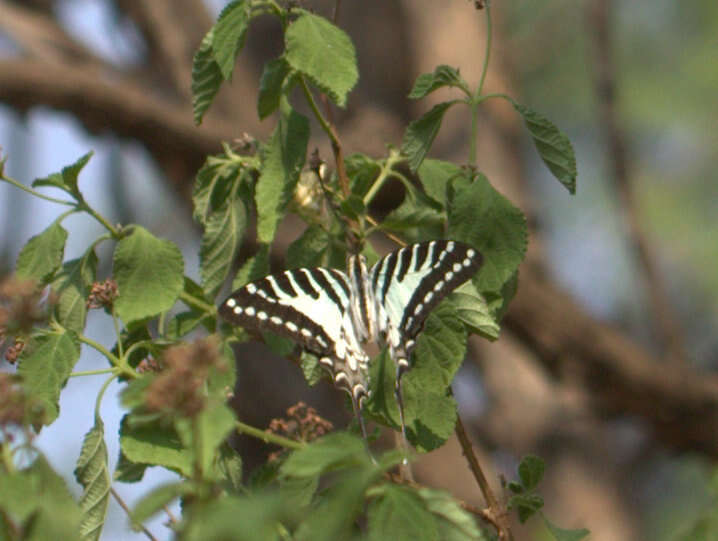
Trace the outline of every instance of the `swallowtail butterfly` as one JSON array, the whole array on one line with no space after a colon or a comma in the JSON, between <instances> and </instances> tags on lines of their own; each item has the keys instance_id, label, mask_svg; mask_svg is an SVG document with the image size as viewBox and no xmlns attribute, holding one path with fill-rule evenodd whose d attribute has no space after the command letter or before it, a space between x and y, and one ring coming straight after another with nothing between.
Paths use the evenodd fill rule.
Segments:
<instances>
[{"instance_id":1,"label":"swallowtail butterfly","mask_svg":"<svg viewBox=\"0 0 718 541\"><path fill-rule=\"evenodd\" d=\"M454 289L469 279L481 267L482 255L470 246L454 241L434 240L410 245L390 253L381 259L368 271L363 255L349 257L347 273L331 268L301 268L270 275L248 284L232 293L219 307L219 314L230 323L254 330L267 330L292 339L319 358L319 362L330 372L336 385L349 393L363 432L364 427L360 412L362 402L368 395L368 357L361 345L369 341L388 346L397 370L395 391L400 411L402 430L405 434L400 382L401 376L409 367L409 360L417 337L429 312Z\"/></svg>"}]
</instances>

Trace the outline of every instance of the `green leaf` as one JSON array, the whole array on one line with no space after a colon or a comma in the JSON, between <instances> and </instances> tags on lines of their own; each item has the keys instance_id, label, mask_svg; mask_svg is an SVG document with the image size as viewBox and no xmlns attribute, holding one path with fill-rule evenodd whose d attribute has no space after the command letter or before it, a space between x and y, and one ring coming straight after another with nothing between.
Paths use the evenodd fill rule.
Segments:
<instances>
[{"instance_id":1,"label":"green leaf","mask_svg":"<svg viewBox=\"0 0 718 541\"><path fill-rule=\"evenodd\" d=\"M288 246L286 259L288 268L295 268L321 266L326 265L326 256L330 244L331 238L328 232L318 225L311 225L301 233L303 234Z\"/></svg>"},{"instance_id":2,"label":"green leaf","mask_svg":"<svg viewBox=\"0 0 718 541\"><path fill-rule=\"evenodd\" d=\"M412 371L415 375L409 379L415 379L417 385L421 385L436 392L443 392L451 383L455 374L465 359L467 335L466 329L459 319L455 307L450 303L443 302L430 313L425 322L423 331L419 335L416 341L416 347L413 357L414 361Z\"/></svg>"},{"instance_id":3,"label":"green leaf","mask_svg":"<svg viewBox=\"0 0 718 541\"><path fill-rule=\"evenodd\" d=\"M463 178L457 178L451 185L448 204L449 238L467 243L478 249L483 256L483 263L474 282L480 292L500 290L516 271L525 254L528 234L525 216L502 195L493 188L485 177L479 174L473 181Z\"/></svg>"},{"instance_id":4,"label":"green leaf","mask_svg":"<svg viewBox=\"0 0 718 541\"><path fill-rule=\"evenodd\" d=\"M426 506L435 516L439 532L438 539L445 541L466 541L484 539L472 516L460 506L458 502L447 492L426 488L421 488L416 492L424 501Z\"/></svg>"},{"instance_id":5,"label":"green leaf","mask_svg":"<svg viewBox=\"0 0 718 541\"><path fill-rule=\"evenodd\" d=\"M320 500L297 529L295 537L298 541L332 541L340 539L352 539L352 533L357 533L355 523L364 506L364 494L369 485L379 476L381 470L374 468L370 469L362 468L342 476L330 487L323 492Z\"/></svg>"},{"instance_id":6,"label":"green leaf","mask_svg":"<svg viewBox=\"0 0 718 541\"><path fill-rule=\"evenodd\" d=\"M378 541L387 539L413 541L432 541L438 538L437 524L433 516L429 513L420 497L412 490L403 487L390 484L385 484L380 487L379 496L372 500L368 509L368 523L369 539Z\"/></svg>"},{"instance_id":7,"label":"green leaf","mask_svg":"<svg viewBox=\"0 0 718 541\"><path fill-rule=\"evenodd\" d=\"M318 439L301 449L293 452L281 467L281 474L285 477L315 477L327 471L351 465L366 465L368 460L364 445L361 439L344 432L336 432Z\"/></svg>"},{"instance_id":8,"label":"green leaf","mask_svg":"<svg viewBox=\"0 0 718 541\"><path fill-rule=\"evenodd\" d=\"M285 58L292 68L300 72L341 107L345 107L348 92L354 87L358 79L358 72L355 49L347 34L324 18L313 14L303 13L290 25L285 34Z\"/></svg>"},{"instance_id":9,"label":"green leaf","mask_svg":"<svg viewBox=\"0 0 718 541\"><path fill-rule=\"evenodd\" d=\"M590 531L584 528L578 529L563 529L555 525L544 516L542 515L545 525L555 539L557 541L579 541L589 535Z\"/></svg>"},{"instance_id":10,"label":"green leaf","mask_svg":"<svg viewBox=\"0 0 718 541\"><path fill-rule=\"evenodd\" d=\"M421 74L416 80L413 88L408 96L411 99L420 99L439 88L447 86L461 88L467 95L471 94L467 84L459 74L459 70L447 65L438 65L433 73L429 73Z\"/></svg>"},{"instance_id":11,"label":"green leaf","mask_svg":"<svg viewBox=\"0 0 718 541\"><path fill-rule=\"evenodd\" d=\"M366 155L357 153L347 157L345 163L347 175L351 182L351 192L363 198L366 194L381 171L381 166L377 161Z\"/></svg>"},{"instance_id":12,"label":"green leaf","mask_svg":"<svg viewBox=\"0 0 718 541\"><path fill-rule=\"evenodd\" d=\"M495 340L499 337L500 328L495 320L485 299L479 294L470 280L449 295L449 300L456 310L457 317L473 332L477 333L491 340Z\"/></svg>"},{"instance_id":13,"label":"green leaf","mask_svg":"<svg viewBox=\"0 0 718 541\"><path fill-rule=\"evenodd\" d=\"M460 176L464 175L463 169L451 162L432 159L424 159L417 171L421 183L427 195L434 201L440 204L442 208L446 206L447 188L451 181Z\"/></svg>"},{"instance_id":14,"label":"green leaf","mask_svg":"<svg viewBox=\"0 0 718 541\"><path fill-rule=\"evenodd\" d=\"M192 453L184 447L178 434L173 427L158 422L142 423L132 421L132 415L128 414L123 418L120 428L120 444L122 452L126 459L136 464L159 465L176 472L186 477L191 477L193 473L193 460Z\"/></svg>"},{"instance_id":15,"label":"green leaf","mask_svg":"<svg viewBox=\"0 0 718 541\"><path fill-rule=\"evenodd\" d=\"M249 173L252 169L244 167L240 161L222 156L209 156L204 164L197 174L192 197L194 206L193 217L198 223L205 225L209 215L224 205L236 190L236 183L242 182L244 174Z\"/></svg>"},{"instance_id":16,"label":"green leaf","mask_svg":"<svg viewBox=\"0 0 718 541\"><path fill-rule=\"evenodd\" d=\"M16 267L16 274L17 278L35 280L44 285L50 280L52 276L62 265L65 245L68 233L58 222L54 222L41 233L31 238L22 249L18 257Z\"/></svg>"},{"instance_id":17,"label":"green leaf","mask_svg":"<svg viewBox=\"0 0 718 541\"><path fill-rule=\"evenodd\" d=\"M456 424L457 406L455 399L444 392L440 393L425 390L426 382L418 383L416 379L406 377L407 381L402 380L402 388L405 405L405 412L407 420L407 437L414 447L421 452L429 452L443 445L453 433Z\"/></svg>"},{"instance_id":18,"label":"green leaf","mask_svg":"<svg viewBox=\"0 0 718 541\"><path fill-rule=\"evenodd\" d=\"M195 124L201 124L203 116L211 104L217 93L223 80L222 70L215 60L212 46L214 38L214 26L205 36L193 58L192 73L192 102Z\"/></svg>"},{"instance_id":19,"label":"green leaf","mask_svg":"<svg viewBox=\"0 0 718 541\"><path fill-rule=\"evenodd\" d=\"M210 296L214 297L222 285L229 272L246 230L247 220L245 205L240 199L232 201L227 201L225 205L210 215L207 221L200 249L200 268L204 289Z\"/></svg>"},{"instance_id":20,"label":"green leaf","mask_svg":"<svg viewBox=\"0 0 718 541\"><path fill-rule=\"evenodd\" d=\"M197 500L187 505L183 514L182 529L180 537L183 541L259 540L266 541L279 541L279 521L287 512L282 495L275 492L244 497L229 496L210 500Z\"/></svg>"},{"instance_id":21,"label":"green leaf","mask_svg":"<svg viewBox=\"0 0 718 541\"><path fill-rule=\"evenodd\" d=\"M81 157L74 163L65 167L58 173L54 173L46 177L36 179L32 184L33 187L56 187L66 192L78 201L82 201L82 196L79 190L78 183L78 176L80 172L90 160L94 153L91 151Z\"/></svg>"},{"instance_id":22,"label":"green leaf","mask_svg":"<svg viewBox=\"0 0 718 541\"><path fill-rule=\"evenodd\" d=\"M59 395L80 355L79 342L74 334L70 332L56 332L34 336L26 346L20 358L18 373L22 376L24 385L31 395L39 400L43 406L45 413L44 424L49 425L56 419L59 413Z\"/></svg>"},{"instance_id":23,"label":"green leaf","mask_svg":"<svg viewBox=\"0 0 718 541\"><path fill-rule=\"evenodd\" d=\"M302 351L300 359L300 365L304 376L309 386L314 386L325 376L326 371L319 363L318 358L314 355L305 351Z\"/></svg>"},{"instance_id":24,"label":"green leaf","mask_svg":"<svg viewBox=\"0 0 718 541\"><path fill-rule=\"evenodd\" d=\"M115 248L113 262L113 275L118 284L119 296L114 304L118 314L126 324L155 315L172 307L176 301L184 286L183 274L184 266L182 255L178 247L170 241L159 239L140 226L133 226L132 234L120 240Z\"/></svg>"},{"instance_id":25,"label":"green leaf","mask_svg":"<svg viewBox=\"0 0 718 541\"><path fill-rule=\"evenodd\" d=\"M413 197L407 196L399 206L387 215L380 225L383 230L401 233L403 238L409 242L418 242L429 239L439 238L443 236L446 217L444 213L435 208L435 203L425 195L419 192Z\"/></svg>"},{"instance_id":26,"label":"green leaf","mask_svg":"<svg viewBox=\"0 0 718 541\"><path fill-rule=\"evenodd\" d=\"M343 215L353 220L357 220L367 212L362 198L355 194L351 194L341 202L340 207Z\"/></svg>"},{"instance_id":27,"label":"green leaf","mask_svg":"<svg viewBox=\"0 0 718 541\"><path fill-rule=\"evenodd\" d=\"M269 249L269 245L264 244L259 246L258 251L244 263L237 273L232 283L232 290L236 290L250 282L257 280L265 276L270 273Z\"/></svg>"},{"instance_id":28,"label":"green leaf","mask_svg":"<svg viewBox=\"0 0 718 541\"><path fill-rule=\"evenodd\" d=\"M402 386L407 434L410 442L420 451L430 451L443 445L453 432L456 421L456 402L447 392L444 382L446 374L440 366L430 366L426 366L421 369L415 368L409 371L402 379ZM380 355L370 363L370 379L371 395L366 407L367 413L396 429L400 429L398 408L394 395L394 386L396 367L385 348ZM421 361L419 356L416 361Z\"/></svg>"},{"instance_id":29,"label":"green leaf","mask_svg":"<svg viewBox=\"0 0 718 541\"><path fill-rule=\"evenodd\" d=\"M285 59L282 57L268 61L265 65L260 81L257 106L259 118L263 120L279 108L283 84L287 76L290 72L290 68Z\"/></svg>"},{"instance_id":30,"label":"green leaf","mask_svg":"<svg viewBox=\"0 0 718 541\"><path fill-rule=\"evenodd\" d=\"M521 461L518 468L519 477L523 486L527 490L532 490L538 485L543 477L545 469L545 464L542 459L534 455L526 455Z\"/></svg>"},{"instance_id":31,"label":"green leaf","mask_svg":"<svg viewBox=\"0 0 718 541\"><path fill-rule=\"evenodd\" d=\"M68 329L80 333L84 330L87 311L86 303L92 285L96 278L97 265L98 261L94 250L90 249L83 257L65 262L60 273L55 278L52 285L52 289L57 296L55 307L55 314L59 323Z\"/></svg>"},{"instance_id":32,"label":"green leaf","mask_svg":"<svg viewBox=\"0 0 718 541\"><path fill-rule=\"evenodd\" d=\"M511 492L515 494L520 494L524 492L524 488L521 484L514 481L510 481L508 484L508 487Z\"/></svg>"},{"instance_id":33,"label":"green leaf","mask_svg":"<svg viewBox=\"0 0 718 541\"><path fill-rule=\"evenodd\" d=\"M80 455L74 472L77 480L83 487L83 493L79 503L83 513L80 526L80 532L82 540L99 540L107 513L111 484L110 475L108 469L108 459L107 450L104 439L104 427L101 419L96 417L94 427L85 435Z\"/></svg>"},{"instance_id":34,"label":"green leaf","mask_svg":"<svg viewBox=\"0 0 718 541\"><path fill-rule=\"evenodd\" d=\"M304 163L309 136L309 126L308 119L285 104L282 108L282 114L275 130L268 144L263 150L262 170L256 187L255 196L258 216L257 221L257 234L260 242L271 243L286 206L290 199Z\"/></svg>"},{"instance_id":35,"label":"green leaf","mask_svg":"<svg viewBox=\"0 0 718 541\"><path fill-rule=\"evenodd\" d=\"M496 321L500 322L508 309L509 304L515 295L518 287L518 269L504 284L499 292L486 292L485 297L486 301L491 312Z\"/></svg>"},{"instance_id":36,"label":"green leaf","mask_svg":"<svg viewBox=\"0 0 718 541\"><path fill-rule=\"evenodd\" d=\"M166 334L168 339L175 340L185 336L191 332L204 322L208 322L210 318L206 313L190 310L192 311L183 312L178 314L171 319L168 324Z\"/></svg>"},{"instance_id":37,"label":"green leaf","mask_svg":"<svg viewBox=\"0 0 718 541\"><path fill-rule=\"evenodd\" d=\"M203 461L200 465L203 472L208 473L214 471L216 475L220 472L215 468L216 458L220 447L228 436L234 429L236 421L234 414L224 402L212 401L201 412L196 419L189 419L183 418L176 421L177 432L194 463L195 457L195 450L200 449L200 456ZM195 433L193 423L198 423L197 426L200 437L199 443L194 441Z\"/></svg>"},{"instance_id":38,"label":"green leaf","mask_svg":"<svg viewBox=\"0 0 718 541\"><path fill-rule=\"evenodd\" d=\"M113 475L113 479L119 481L127 483L132 483L141 481L148 464L135 463L131 461L121 452Z\"/></svg>"},{"instance_id":39,"label":"green leaf","mask_svg":"<svg viewBox=\"0 0 718 541\"><path fill-rule=\"evenodd\" d=\"M542 497L534 493L527 494L520 494L511 496L509 503L510 507L516 509L519 517L519 521L523 524L540 509L543 507L544 503Z\"/></svg>"},{"instance_id":40,"label":"green leaf","mask_svg":"<svg viewBox=\"0 0 718 541\"><path fill-rule=\"evenodd\" d=\"M235 0L227 5L220 14L217 22L214 27L214 37L212 41L212 54L225 80L230 80L237 56L243 47L250 20L250 4L242 0Z\"/></svg>"},{"instance_id":41,"label":"green leaf","mask_svg":"<svg viewBox=\"0 0 718 541\"><path fill-rule=\"evenodd\" d=\"M577 172L575 155L570 140L554 124L537 112L523 105L513 102L514 109L521 114L534 142L535 147L542 159L554 176L558 180L566 187L571 194L575 194Z\"/></svg>"},{"instance_id":42,"label":"green leaf","mask_svg":"<svg viewBox=\"0 0 718 541\"><path fill-rule=\"evenodd\" d=\"M217 462L217 467L219 471L228 482L232 489L237 492L241 491L243 487L242 479L243 475L242 460L241 455L231 447L231 446L226 440L220 447Z\"/></svg>"},{"instance_id":43,"label":"green leaf","mask_svg":"<svg viewBox=\"0 0 718 541\"><path fill-rule=\"evenodd\" d=\"M16 538L31 541L43 541L49 539L78 539L80 512L76 503L65 482L51 467L43 456L39 455L30 467L16 473L0 475L0 512L14 521L22 522L20 530L22 535Z\"/></svg>"},{"instance_id":44,"label":"green leaf","mask_svg":"<svg viewBox=\"0 0 718 541\"><path fill-rule=\"evenodd\" d=\"M134 523L141 524L163 509L164 506L168 505L176 499L183 496L195 493L195 487L189 483L184 481L164 484L157 487L140 499L134 507L131 514L131 518Z\"/></svg>"},{"instance_id":45,"label":"green leaf","mask_svg":"<svg viewBox=\"0 0 718 541\"><path fill-rule=\"evenodd\" d=\"M428 112L418 119L410 123L404 135L401 148L403 154L407 156L408 163L412 171L416 171L421 164L428 151L431 147L436 136L440 128L444 115L450 106L460 102L457 100L438 103Z\"/></svg>"}]
</instances>

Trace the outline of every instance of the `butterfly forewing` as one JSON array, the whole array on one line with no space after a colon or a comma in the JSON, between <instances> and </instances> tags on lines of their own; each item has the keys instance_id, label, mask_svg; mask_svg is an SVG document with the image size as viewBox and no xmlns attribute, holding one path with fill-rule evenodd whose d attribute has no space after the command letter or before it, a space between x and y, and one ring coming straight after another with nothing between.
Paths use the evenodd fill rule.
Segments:
<instances>
[{"instance_id":1,"label":"butterfly forewing","mask_svg":"<svg viewBox=\"0 0 718 541\"><path fill-rule=\"evenodd\" d=\"M359 345L352 326L349 312L351 289L346 275L334 269L315 268L290 270L269 276L246 285L230 295L219 308L219 314L230 323L254 330L268 330L299 342L305 349L317 355L323 365L329 368L336 383L356 395L365 393L366 365L368 358Z\"/></svg>"},{"instance_id":2,"label":"butterfly forewing","mask_svg":"<svg viewBox=\"0 0 718 541\"><path fill-rule=\"evenodd\" d=\"M411 245L389 254L379 261L372 270L371 280L376 299L382 306L385 313L384 321L378 323L386 333L393 348L402 347L401 343L414 338L421 329L424 321L432 309L454 289L470 278L480 267L482 258L478 251L467 245L455 241L435 240Z\"/></svg>"}]
</instances>

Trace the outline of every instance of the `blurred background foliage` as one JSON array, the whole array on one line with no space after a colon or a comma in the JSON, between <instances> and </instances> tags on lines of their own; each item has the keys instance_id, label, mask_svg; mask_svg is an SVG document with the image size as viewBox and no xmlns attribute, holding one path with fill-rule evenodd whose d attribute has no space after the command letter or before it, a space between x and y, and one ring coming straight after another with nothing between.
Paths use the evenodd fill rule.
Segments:
<instances>
[{"instance_id":1,"label":"blurred background foliage","mask_svg":"<svg viewBox=\"0 0 718 541\"><path fill-rule=\"evenodd\" d=\"M715 163L718 152L718 42L718 2L657 0L610 3L612 52L615 62L617 110L626 138L630 180L637 211L684 340L687 362L714 372L718 366L718 188ZM496 2L492 3L496 33L491 68L510 80L517 98L545 115L568 134L576 150L579 171L577 195L571 198L550 176L525 137L519 155L536 230L542 234L549 272L595 316L619 327L654 354L661 355L653 333L644 277L626 237L621 205L614 186L594 86L589 1ZM577 486L589 503L587 508L571 500L571 490L545 494L550 513L593 530L597 541L718 539L717 490L712 460L697 453L669 451L650 437L635 419L618 416L606 421L601 433L607 452L592 468L552 468L551 450L582 453L549 434L536 453L547 458L548 475L555 475L555 486ZM181 245L189 273L196 273L199 238L185 199L143 145L107 132L91 136L71 114L39 106L24 111L10 102L0 106L0 144L9 174L27 183L75 160L91 148L98 152L81 177L85 191L103 213L118 222L135 221ZM372 3L375 12L345 0L341 23L357 41L362 81L346 116L345 137L351 140L352 115L393 115L405 121L418 116L402 99L419 70L408 40L409 11L426 9L430 1ZM47 15L102 59L141 76L152 46L122 10L133 3L104 0L43 1L1 2ZM22 244L50 221L58 209L0 184L0 270L8 273ZM83 434L92 421L73 418L70 412L84 410L82 386L72 381L62 406L70 419L43 432L41 440L55 466L74 484L71 474ZM263 61L272 56L272 37L250 33L246 71L236 75L233 88L238 92L254 88ZM482 376L467 366L457 384L457 397L478 418L488 399ZM476 31L483 31L483 19L466 0L445 1L446 18L432 21L434 25L452 24L452 17L477 17ZM513 471L520 451L489 446L487 451L501 472ZM77 222L70 230L69 258L98 233ZM20 49L3 27L12 21L0 22L0 60L16 57ZM387 73L372 74L375 62L387 55L393 57L397 69L385 86L378 83ZM455 41L434 45L439 51L463 49L465 34L448 32ZM246 130L258 135L270 127L235 125L237 138ZM591 495L593 475L608 479L595 498ZM369 29L390 29L367 36L362 17L377 19ZM113 534L110 521L103 539L127 539L130 533ZM376 135L382 145L393 134L391 121L386 131ZM94 321L96 334L111 333L105 322ZM205 2L215 16L224 1ZM602 530L600 524L614 521L624 527ZM319 2L318 12L328 14L330 2ZM109 438L110 456L117 456L116 442ZM478 63L483 50L467 52ZM441 62L456 65L458 58L442 58ZM488 123L481 135L489 135L493 124ZM113 506L117 523L124 519ZM256 80L242 80L249 72Z\"/></svg>"}]
</instances>

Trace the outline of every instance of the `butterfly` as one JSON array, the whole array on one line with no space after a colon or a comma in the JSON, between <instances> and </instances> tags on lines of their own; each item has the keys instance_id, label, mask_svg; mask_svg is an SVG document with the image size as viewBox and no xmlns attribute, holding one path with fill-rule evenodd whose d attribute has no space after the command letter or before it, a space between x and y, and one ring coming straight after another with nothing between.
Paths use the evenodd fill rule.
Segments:
<instances>
[{"instance_id":1,"label":"butterfly","mask_svg":"<svg viewBox=\"0 0 718 541\"><path fill-rule=\"evenodd\" d=\"M366 431L361 414L362 403L369 395L369 358L362 345L371 341L388 348L396 367L395 391L403 434L406 442L403 401L401 393L401 376L410 368L410 358L423 324L430 311L453 290L471 278L482 264L482 255L470 245L450 240L434 240L409 245L389 253L368 270L364 255L349 256L346 273L333 268L300 268L269 275L235 290L219 307L219 314L230 323L252 330L267 331L293 339L307 351L317 356L320 364L327 369L336 385L349 393L364 436Z\"/></svg>"}]
</instances>

